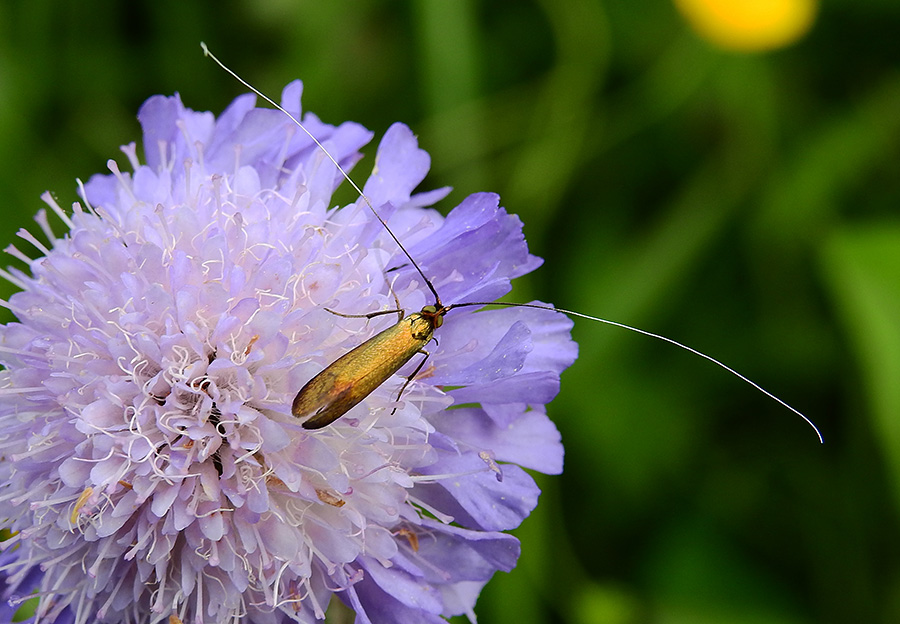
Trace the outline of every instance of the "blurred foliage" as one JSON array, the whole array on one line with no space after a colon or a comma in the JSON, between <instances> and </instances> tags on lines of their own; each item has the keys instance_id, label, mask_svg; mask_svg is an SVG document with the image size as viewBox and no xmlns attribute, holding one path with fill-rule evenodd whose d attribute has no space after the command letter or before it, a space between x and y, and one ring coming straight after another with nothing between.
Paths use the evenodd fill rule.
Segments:
<instances>
[{"instance_id":1,"label":"blurred foliage","mask_svg":"<svg viewBox=\"0 0 900 624\"><path fill-rule=\"evenodd\" d=\"M590 322L575 322L582 357L563 379L563 390L550 409L567 443L566 473L541 479L543 503L517 533L524 543L520 566L490 583L477 607L481 620L492 624L900 622L900 244L900 45L900 5L894 0L832 0L823 4L810 34L789 48L754 56L722 52L695 36L670 2L655 0L386 1L382 0L82 2L8 0L0 5L0 195L4 199L0 241L12 241L40 206L39 193L51 188L65 206L76 199L73 179L104 171L120 145L140 138L135 113L144 98L177 90L192 109L221 111L241 89L200 53L201 40L242 75L272 95L296 76L305 80L304 106L331 123L353 118L380 134L396 119L410 124L434 160L427 186L455 186L445 210L473 191L497 190L508 208L522 216L533 250L547 262L513 297L536 298L665 334L724 360L811 416L824 431L824 447L798 418L718 368L668 345Z\"/></svg>"}]
</instances>

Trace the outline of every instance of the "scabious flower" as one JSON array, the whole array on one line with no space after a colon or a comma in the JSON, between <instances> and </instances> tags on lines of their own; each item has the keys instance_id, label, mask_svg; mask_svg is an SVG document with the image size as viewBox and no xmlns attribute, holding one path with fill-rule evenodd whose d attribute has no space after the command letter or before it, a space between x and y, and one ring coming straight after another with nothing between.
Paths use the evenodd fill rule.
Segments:
<instances>
[{"instance_id":1,"label":"scabious flower","mask_svg":"<svg viewBox=\"0 0 900 624\"><path fill-rule=\"evenodd\" d=\"M420 623L472 612L479 591L495 571L514 568L519 550L517 539L503 532L518 526L536 505L539 490L523 468L559 474L563 446L543 407L557 392L560 372L577 357L567 317L549 310L457 308L448 314L426 366L398 400L398 393L417 358L331 426L307 432L290 412L291 400L304 383L348 350L397 320L392 314L369 319L338 316L395 308L395 296L407 310L434 303L417 273L362 200L332 209L332 194L343 179L333 164L282 112L257 108L253 96L240 96L219 118L185 108L178 96L149 99L141 109L146 165L139 163L134 143L123 148L133 170L91 177L70 213L43 197L70 231L58 238L43 211L36 218L49 244L26 232L19 233L35 250L7 249L29 267L1 272L22 290L3 303L19 321L0 327L0 526L10 532L0 557L5 619L34 592L40 599L33 622L157 623L176 615L187 624L320 622L333 595L355 611L357 623ZM397 123L384 136L364 191L448 303L492 300L508 291L510 279L535 269L541 261L528 253L518 218L503 211L495 194L472 194L444 218L428 207L447 194L445 189L413 194L431 164L408 128ZM345 168L355 163L371 133L353 122L330 127L308 113L303 122ZM299 116L301 84L295 81L283 93L283 106Z\"/></svg>"}]
</instances>

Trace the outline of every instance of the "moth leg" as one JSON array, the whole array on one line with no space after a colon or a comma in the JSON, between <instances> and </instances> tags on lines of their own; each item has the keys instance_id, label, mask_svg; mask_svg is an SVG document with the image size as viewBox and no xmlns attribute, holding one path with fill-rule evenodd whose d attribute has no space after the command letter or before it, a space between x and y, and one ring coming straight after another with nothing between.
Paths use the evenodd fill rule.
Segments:
<instances>
[{"instance_id":1,"label":"moth leg","mask_svg":"<svg viewBox=\"0 0 900 624\"><path fill-rule=\"evenodd\" d=\"M398 313L398 322L404 318L404 310L401 308L398 296L391 285L389 285L390 291L395 301L396 309L392 310L382 310L370 313L362 314L348 314L335 311L328 308L323 308L328 312L344 318L364 318L369 319L388 314Z\"/></svg>"},{"instance_id":2,"label":"moth leg","mask_svg":"<svg viewBox=\"0 0 900 624\"><path fill-rule=\"evenodd\" d=\"M411 375L407 377L405 382L398 393L396 401L399 401L406 389L419 373L430 356L429 352L423 349L417 352L425 356L419 363ZM398 407L394 407L390 415L392 415L397 411Z\"/></svg>"},{"instance_id":3,"label":"moth leg","mask_svg":"<svg viewBox=\"0 0 900 624\"><path fill-rule=\"evenodd\" d=\"M397 313L402 321L404 313L403 309L382 310L370 313L362 314L349 314L338 312L328 308L323 308L330 313L345 318L362 318L369 319L384 315Z\"/></svg>"}]
</instances>

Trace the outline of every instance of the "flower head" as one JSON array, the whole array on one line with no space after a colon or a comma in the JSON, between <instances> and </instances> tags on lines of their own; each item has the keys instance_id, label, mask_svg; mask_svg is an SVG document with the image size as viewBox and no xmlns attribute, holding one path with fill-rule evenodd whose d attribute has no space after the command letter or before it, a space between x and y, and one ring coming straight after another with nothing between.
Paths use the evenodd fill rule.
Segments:
<instances>
[{"instance_id":1,"label":"flower head","mask_svg":"<svg viewBox=\"0 0 900 624\"><path fill-rule=\"evenodd\" d=\"M186 623L268 623L320 621L333 594L357 612L357 622L429 622L471 611L480 589L496 570L511 570L519 552L518 540L502 532L515 527L533 510L540 491L522 467L548 473L561 472L563 447L543 407L558 391L559 374L577 356L567 317L549 310L457 308L448 314L426 365L398 400L398 393L415 360L333 424L316 432L304 430L289 408L300 387L338 357L396 320L392 314L369 319L344 317L402 306L413 311L433 302L421 278L362 200L332 209L332 194L343 178L324 152L280 112L255 107L255 97L239 96L219 118L185 108L177 95L150 98L141 109L146 165L140 164L134 143L123 148L134 173L124 173L110 161L111 175L92 177L70 214L44 198L71 230L57 238L42 212L37 219L50 245L23 231L36 253L8 249L29 268L1 273L22 289L4 304L19 320L0 327L0 526L13 532L0 556L0 579L12 607L37 591L36 622L160 622L175 614ZM448 191L414 192L430 165L409 129L397 123L384 136L364 191L448 303L491 300L509 291L509 281L541 264L527 249L518 219L500 208L495 194L472 194L444 218L429 207ZM353 122L330 127L308 113L303 123L344 167L353 166L371 133ZM282 106L299 116L301 83L285 88Z\"/></svg>"},{"instance_id":2,"label":"flower head","mask_svg":"<svg viewBox=\"0 0 900 624\"><path fill-rule=\"evenodd\" d=\"M758 52L781 48L793 44L807 34L814 22L818 8L818 0L675 0L675 5L697 33L715 45L724 49L743 52Z\"/></svg>"}]
</instances>

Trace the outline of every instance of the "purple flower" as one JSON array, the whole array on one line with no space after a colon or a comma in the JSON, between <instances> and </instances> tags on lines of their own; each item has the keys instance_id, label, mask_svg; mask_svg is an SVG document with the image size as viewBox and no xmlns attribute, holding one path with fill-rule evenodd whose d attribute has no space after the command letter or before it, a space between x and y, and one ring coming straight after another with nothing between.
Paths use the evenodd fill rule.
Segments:
<instances>
[{"instance_id":1,"label":"purple flower","mask_svg":"<svg viewBox=\"0 0 900 624\"><path fill-rule=\"evenodd\" d=\"M0 491L2 527L13 533L0 556L6 622L17 605L37 591L37 622L160 622L175 614L187 624L313 622L323 619L332 594L355 610L358 623L438 622L445 616L471 612L479 591L495 571L514 568L520 544L504 531L518 526L536 505L539 490L524 468L555 474L563 469L560 436L543 409L558 391L559 373L577 357L568 318L552 310L458 307L447 315L424 369L397 401L398 392L419 356L331 426L307 432L290 413L291 399L308 380L352 347L397 321L395 315L353 319L331 313L358 314L395 308L394 294L408 311L434 302L420 277L362 200L332 209L332 194L343 178L323 152L279 111L256 108L253 96L240 96L219 118L185 108L177 97L151 97L140 110L147 164L140 165L134 144L122 148L135 172L95 176L82 188L83 203L64 213L48 194L43 199L71 230L63 237L55 236L43 211L36 218L50 245L22 231L32 251L7 250L29 266L1 273L22 290L3 303L19 320L0 328ZM518 218L503 211L495 194L470 195L444 219L430 207L447 189L413 194L430 165L409 129L397 123L386 132L364 191L433 282L445 303L491 300L509 291L509 280L537 268L541 261L528 253ZM345 168L354 165L372 134L353 122L330 127L308 113L303 122ZM301 83L286 87L282 105L299 116Z\"/></svg>"}]
</instances>

